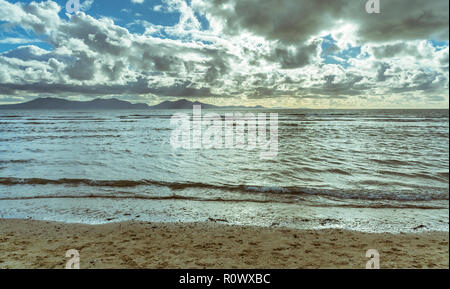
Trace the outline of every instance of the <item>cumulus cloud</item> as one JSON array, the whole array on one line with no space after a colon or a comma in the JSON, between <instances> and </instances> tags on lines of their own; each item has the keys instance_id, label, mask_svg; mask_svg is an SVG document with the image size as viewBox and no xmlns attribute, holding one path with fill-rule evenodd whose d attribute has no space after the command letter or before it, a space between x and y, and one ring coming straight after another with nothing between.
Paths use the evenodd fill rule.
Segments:
<instances>
[{"instance_id":1,"label":"cumulus cloud","mask_svg":"<svg viewBox=\"0 0 450 289\"><path fill-rule=\"evenodd\" d=\"M71 96L76 95L97 96L122 95L126 97L145 99L150 103L154 99L173 97L210 98L233 101L266 100L271 99L282 105L283 101L292 100L318 106L331 100L336 104L387 105L390 98L410 100L412 94L418 104L448 102L448 1L383 0L381 14L367 14L364 7L366 1L358 0L315 1L297 0L279 2L275 0L164 0L161 6L148 8L161 13L178 13L179 21L170 27L138 19L126 26L119 26L112 18L91 16L82 12L70 15L68 19L61 16L61 7L53 1L22 3L12 3L0 0L0 20L4 29L22 28L37 35L51 46L50 50L39 48L35 42L13 40L21 37L0 39L0 43L13 42L25 45L0 53L0 98L13 100L24 95L31 97L43 95ZM142 26L144 33L131 33L130 26ZM200 16L208 22L207 28L202 25ZM130 2L148 5L143 0ZM86 1L89 8L94 1Z\"/></svg>"}]
</instances>

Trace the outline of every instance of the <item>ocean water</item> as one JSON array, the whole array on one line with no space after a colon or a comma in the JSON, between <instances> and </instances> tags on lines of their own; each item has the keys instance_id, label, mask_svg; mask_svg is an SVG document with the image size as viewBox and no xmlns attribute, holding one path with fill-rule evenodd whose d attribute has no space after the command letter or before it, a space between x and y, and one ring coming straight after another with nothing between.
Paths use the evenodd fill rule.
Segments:
<instances>
[{"instance_id":1,"label":"ocean water","mask_svg":"<svg viewBox=\"0 0 450 289\"><path fill-rule=\"evenodd\" d=\"M170 123L171 116L180 112L192 114L190 110L106 111L0 111L0 218L19 218L95 224L131 220L173 222L191 222L216 221L230 224L318 229L323 228L340 228L373 232L388 232L433 230L448 231L449 187L449 110L269 110L259 109L240 112L265 113L278 113L278 155L274 159L260 159L261 150L231 149L173 149L170 139L174 128ZM227 110L204 110L203 113L215 112L224 116Z\"/></svg>"}]
</instances>

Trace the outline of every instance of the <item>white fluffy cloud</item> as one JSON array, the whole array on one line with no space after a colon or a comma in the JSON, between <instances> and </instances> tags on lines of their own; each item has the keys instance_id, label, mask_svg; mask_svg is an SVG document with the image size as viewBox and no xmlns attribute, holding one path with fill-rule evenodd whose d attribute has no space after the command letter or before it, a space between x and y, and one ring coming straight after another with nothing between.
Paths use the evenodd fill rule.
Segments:
<instances>
[{"instance_id":1,"label":"white fluffy cloud","mask_svg":"<svg viewBox=\"0 0 450 289\"><path fill-rule=\"evenodd\" d=\"M81 12L65 20L58 14L61 8L53 1L25 4L14 4L0 0L0 19L10 28L17 26L43 36L54 49L48 51L29 44L0 54L0 97L7 98L26 95L31 98L39 95L78 96L90 97L115 95L152 102L157 99L169 97L213 98L220 102L235 101L261 102L281 106L286 104L316 107L375 107L408 106L415 107L448 104L448 1L383 1L383 13L378 17L364 13L364 1L339 0L334 2L295 0L282 2L271 0L224 0L204 1L164 0L164 7L158 7L158 11L177 11L181 17L175 26L163 26L140 20L130 24L145 27L144 34L132 33L109 18L95 18ZM208 29L202 28L198 14L209 21ZM428 39L447 41L440 47ZM144 1L131 0L142 5Z\"/></svg>"}]
</instances>

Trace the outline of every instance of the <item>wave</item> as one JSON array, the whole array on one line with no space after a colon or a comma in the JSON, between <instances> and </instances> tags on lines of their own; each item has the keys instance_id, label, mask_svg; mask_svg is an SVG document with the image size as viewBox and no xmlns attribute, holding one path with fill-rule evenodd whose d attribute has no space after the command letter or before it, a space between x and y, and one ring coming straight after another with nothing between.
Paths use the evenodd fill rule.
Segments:
<instances>
[{"instance_id":1,"label":"wave","mask_svg":"<svg viewBox=\"0 0 450 289\"><path fill-rule=\"evenodd\" d=\"M386 165L404 166L411 165L412 162L408 161L404 161L396 159L379 159L371 158L368 160L379 164Z\"/></svg>"},{"instance_id":2,"label":"wave","mask_svg":"<svg viewBox=\"0 0 450 289\"><path fill-rule=\"evenodd\" d=\"M91 139L98 138L96 139L109 138L119 138L122 136L118 134L92 134L90 135L43 135L25 136L21 136L4 139L0 139L1 141L5 142L32 141L44 139L48 140L65 139Z\"/></svg>"},{"instance_id":3,"label":"wave","mask_svg":"<svg viewBox=\"0 0 450 289\"><path fill-rule=\"evenodd\" d=\"M443 178L447 180L449 179L449 173L448 171L446 172L439 172L438 175Z\"/></svg>"},{"instance_id":4,"label":"wave","mask_svg":"<svg viewBox=\"0 0 450 289\"><path fill-rule=\"evenodd\" d=\"M419 178L433 180L440 181L444 181L445 176L441 177L440 177L439 173L438 176L434 176L423 173L414 173L412 174L404 173L397 171L385 170L381 170L376 172L380 173L378 174L395 176L409 178ZM447 180L448 178L448 172L447 174Z\"/></svg>"},{"instance_id":5,"label":"wave","mask_svg":"<svg viewBox=\"0 0 450 289\"><path fill-rule=\"evenodd\" d=\"M297 170L302 170L313 173L327 173L345 175L350 176L352 175L351 172L350 172L336 168L331 169L327 169L323 170L324 169L318 169L310 167L302 167Z\"/></svg>"},{"instance_id":6,"label":"wave","mask_svg":"<svg viewBox=\"0 0 450 289\"><path fill-rule=\"evenodd\" d=\"M251 202L254 203L273 203L294 204L298 202L291 200L279 200L265 199L261 200L257 199L243 198L239 199L233 198L226 198L214 197L206 198L190 196L173 195L167 196L159 196L139 195L135 194L131 195L106 194L90 194L88 195L47 195L23 197L10 197L0 198L0 201L40 200L51 199L114 199L118 200L123 199L146 200L154 200L158 201L173 200L195 201L200 202L216 202L239 203ZM382 208L397 209L421 209L425 210L448 209L448 207L438 206L440 205L431 206L420 204L412 204L386 203L364 204L340 204L312 203L308 206L317 207L331 207L354 208L369 208L378 209Z\"/></svg>"},{"instance_id":7,"label":"wave","mask_svg":"<svg viewBox=\"0 0 450 289\"><path fill-rule=\"evenodd\" d=\"M137 120L142 119L171 119L172 117L172 115L125 115L117 117L120 119L133 119Z\"/></svg>"},{"instance_id":8,"label":"wave","mask_svg":"<svg viewBox=\"0 0 450 289\"><path fill-rule=\"evenodd\" d=\"M330 190L298 187L266 186L236 185L221 185L189 182L185 183L150 180L102 180L80 179L67 179L67 178L52 180L53 179L31 178L26 179L20 178L0 178L0 185L8 186L23 185L57 185L78 186L82 185L96 187L128 188L142 186L153 186L169 188L173 190L196 189L205 189L246 193L253 193L303 196L301 195L318 196L322 196L341 199L366 200L416 201L449 200L449 191L444 191L430 190L426 192L418 190L398 191L397 192L346 190Z\"/></svg>"},{"instance_id":9,"label":"wave","mask_svg":"<svg viewBox=\"0 0 450 289\"><path fill-rule=\"evenodd\" d=\"M0 201L17 200L23 200L46 199L105 199L131 199L154 200L186 200L190 201L213 202L249 202L266 203L270 203L274 200L266 200L244 199L235 199L213 198L205 198L189 196L172 195L170 196L155 196L133 195L129 195L125 196L108 194L110 195L94 194L88 195L52 195L32 196L28 197L6 198L0 198ZM286 201L282 203L295 203L292 201Z\"/></svg>"},{"instance_id":10,"label":"wave","mask_svg":"<svg viewBox=\"0 0 450 289\"><path fill-rule=\"evenodd\" d=\"M10 164L25 163L30 163L34 161L35 160L0 160L0 164Z\"/></svg>"}]
</instances>

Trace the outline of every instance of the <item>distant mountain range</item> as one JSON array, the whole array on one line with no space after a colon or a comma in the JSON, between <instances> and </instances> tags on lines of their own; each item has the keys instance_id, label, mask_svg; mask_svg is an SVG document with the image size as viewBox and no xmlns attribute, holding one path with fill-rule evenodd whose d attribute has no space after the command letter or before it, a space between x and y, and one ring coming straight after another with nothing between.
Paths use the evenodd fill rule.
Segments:
<instances>
[{"instance_id":1,"label":"distant mountain range","mask_svg":"<svg viewBox=\"0 0 450 289\"><path fill-rule=\"evenodd\" d=\"M194 105L201 105L203 109L221 109L225 108L228 109L251 108L265 108L262 106L249 107L243 106L218 106L197 102L192 102L185 99L174 101L165 101L157 105L151 106L141 103L133 104L129 102L113 98L111 99L97 99L90 101L73 101L56 98L38 98L31 101L18 104L6 105L0 105L0 109L25 110L120 110L118 109L127 110L131 110L135 109L139 110L152 109L192 109Z\"/></svg>"},{"instance_id":2,"label":"distant mountain range","mask_svg":"<svg viewBox=\"0 0 450 289\"><path fill-rule=\"evenodd\" d=\"M133 104L126 101L122 101L117 99L97 99L90 101L71 101L63 99L55 98L38 98L28 102L16 104L8 105L1 105L0 109L12 109L35 110L78 110L101 109L147 109L150 107L145 104Z\"/></svg>"}]
</instances>

